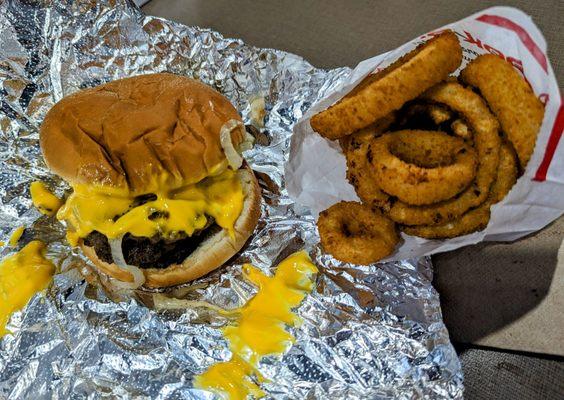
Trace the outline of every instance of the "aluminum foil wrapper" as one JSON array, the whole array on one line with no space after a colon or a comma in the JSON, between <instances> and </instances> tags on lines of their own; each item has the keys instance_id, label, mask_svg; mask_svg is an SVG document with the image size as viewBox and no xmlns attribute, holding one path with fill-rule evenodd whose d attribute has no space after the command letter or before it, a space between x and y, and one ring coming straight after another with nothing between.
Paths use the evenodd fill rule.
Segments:
<instances>
[{"instance_id":1,"label":"aluminum foil wrapper","mask_svg":"<svg viewBox=\"0 0 564 400\"><path fill-rule=\"evenodd\" d=\"M270 398L300 399L375 398L389 399L460 398L463 390L461 368L442 320L438 293L431 286L432 270L429 258L362 267L340 263L320 251L314 218L294 205L285 188L283 172L293 125L310 106L349 75L350 69L318 70L298 56L274 50L250 47L238 40L226 39L214 31L184 26L154 17L147 17L130 1L0 1L0 153L1 170L0 239L5 240L14 227L27 225L20 247L35 237L50 243L48 255L61 269L49 291L36 295L22 312L15 313L8 327L13 333L0 339L0 399L87 399L107 398L212 399L214 395L193 388L192 378L213 364L231 358L220 328L230 322L204 308L158 311L150 308L151 293L142 292L118 298L103 288L104 279L95 274L77 250L66 245L62 224L39 214L31 205L28 186L35 179L47 181L61 196L68 187L49 172L41 158L37 130L47 110L59 99L77 90L122 77L164 70L200 79L226 95L250 123L250 100L263 95L267 111L265 129L255 130L256 146L245 154L261 183L264 198L260 222L249 244L225 267L174 292L188 298L230 308L244 304L257 290L242 278L241 265L247 261L271 273L278 262L295 250L306 248L320 269L316 288L297 310L304 323L292 331L297 341L283 357L266 357L259 365L260 372L271 381L262 386ZM3 256L14 250L3 248Z\"/></svg>"}]
</instances>

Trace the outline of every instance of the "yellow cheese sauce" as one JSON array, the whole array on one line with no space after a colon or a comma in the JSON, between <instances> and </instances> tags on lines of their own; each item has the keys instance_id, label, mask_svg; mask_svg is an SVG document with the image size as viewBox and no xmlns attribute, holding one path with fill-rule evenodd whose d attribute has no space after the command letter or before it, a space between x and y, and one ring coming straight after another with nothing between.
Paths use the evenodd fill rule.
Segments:
<instances>
[{"instance_id":1,"label":"yellow cheese sauce","mask_svg":"<svg viewBox=\"0 0 564 400\"><path fill-rule=\"evenodd\" d=\"M248 264L242 268L247 279L258 287L258 293L241 308L228 312L238 316L236 323L223 329L224 336L229 342L232 357L229 361L216 364L194 379L194 383L197 388L214 391L225 399L246 399L250 394L256 398L265 396L258 384L265 381L256 368L260 360L266 355L282 355L296 339L285 328L299 325L301 319L291 310L299 305L306 295L312 291L314 286L313 275L318 271L305 251L301 251L293 254L280 263L274 276L267 276L260 270Z\"/></svg>"},{"instance_id":2,"label":"yellow cheese sauce","mask_svg":"<svg viewBox=\"0 0 564 400\"><path fill-rule=\"evenodd\" d=\"M191 236L193 232L206 226L208 216L213 217L219 226L229 231L230 235L234 236L234 225L243 208L244 196L240 180L236 171L227 169L218 175L209 177L198 183L184 186L164 175L156 178L143 193L130 193L128 189L88 185L73 185L73 192L57 213L57 219L66 221L70 227L67 237L71 245L76 245L79 239L85 237L93 231L98 231L110 239L116 238L126 233L130 233L136 236L149 237L159 233L165 237L172 237L182 231ZM153 198L144 204L135 205L135 197L146 194L154 194Z\"/></svg>"},{"instance_id":3,"label":"yellow cheese sauce","mask_svg":"<svg viewBox=\"0 0 564 400\"><path fill-rule=\"evenodd\" d=\"M23 308L28 302L34 294L46 288L50 283L55 272L55 265L45 258L46 245L40 241L33 241L28 244L20 251L4 259L0 264L0 338L8 332L5 327L12 313Z\"/></svg>"},{"instance_id":4,"label":"yellow cheese sauce","mask_svg":"<svg viewBox=\"0 0 564 400\"><path fill-rule=\"evenodd\" d=\"M32 201L35 207L42 213L46 215L54 215L63 204L63 201L59 198L52 194L43 182L36 181L31 183L30 190Z\"/></svg>"},{"instance_id":5,"label":"yellow cheese sauce","mask_svg":"<svg viewBox=\"0 0 564 400\"><path fill-rule=\"evenodd\" d=\"M11 247L15 247L23 234L25 227L21 226L21 227L16 228L12 233L10 237L8 242Z\"/></svg>"}]
</instances>

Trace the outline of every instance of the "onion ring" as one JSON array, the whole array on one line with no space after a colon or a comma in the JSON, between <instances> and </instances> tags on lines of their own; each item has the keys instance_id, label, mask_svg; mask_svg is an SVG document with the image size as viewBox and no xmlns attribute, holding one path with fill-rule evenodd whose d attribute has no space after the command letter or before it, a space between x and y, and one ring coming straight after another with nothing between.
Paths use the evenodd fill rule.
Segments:
<instances>
[{"instance_id":1,"label":"onion ring","mask_svg":"<svg viewBox=\"0 0 564 400\"><path fill-rule=\"evenodd\" d=\"M435 203L444 200L449 199L462 191L473 181L476 171L477 159L475 150L461 139L450 136L443 132L410 130L404 130L386 134L376 139L371 142L368 157L369 161L374 169L372 174L383 191L409 204L419 205Z\"/></svg>"},{"instance_id":2,"label":"onion ring","mask_svg":"<svg viewBox=\"0 0 564 400\"><path fill-rule=\"evenodd\" d=\"M475 181L456 197L436 204L421 206L413 206L400 201L393 203L387 215L394 221L404 225L430 225L441 224L456 219L470 209L478 206L486 200L492 183L495 179L499 160L499 151L501 140L499 133L499 125L497 119L492 115L484 101L479 95L455 82L446 82L436 86L423 95L424 99L448 106L452 110L464 116L466 121L474 133L474 142L478 157L478 164Z\"/></svg>"},{"instance_id":3,"label":"onion ring","mask_svg":"<svg viewBox=\"0 0 564 400\"><path fill-rule=\"evenodd\" d=\"M348 94L327 109L313 116L310 121L312 129L325 137L332 140L348 135L371 124L375 121L402 107L406 102L412 100L429 88L442 81L460 65L462 58L462 52L457 36L451 31L445 31L432 39L420 45L416 49L402 57L384 70L369 75Z\"/></svg>"},{"instance_id":4,"label":"onion ring","mask_svg":"<svg viewBox=\"0 0 564 400\"><path fill-rule=\"evenodd\" d=\"M374 138L379 136L388 130L392 124L396 121L396 113L393 112L378 120L366 127L354 132L350 135L340 138L339 142L344 153L346 154L349 146L353 142L358 146L364 143L369 143Z\"/></svg>"},{"instance_id":5,"label":"onion ring","mask_svg":"<svg viewBox=\"0 0 564 400\"><path fill-rule=\"evenodd\" d=\"M454 135L455 135L463 139L468 142L471 142L473 138L473 134L471 129L467 123L464 120L460 119L456 119L451 123L450 127Z\"/></svg>"},{"instance_id":6,"label":"onion ring","mask_svg":"<svg viewBox=\"0 0 564 400\"><path fill-rule=\"evenodd\" d=\"M537 136L544 117L544 107L541 101L537 98L528 84L512 65L500 57L491 54L477 57L462 71L460 76L463 81L479 90L493 112L499 120L502 130L513 145L518 156L521 167L525 168L533 152Z\"/></svg>"},{"instance_id":7,"label":"onion ring","mask_svg":"<svg viewBox=\"0 0 564 400\"><path fill-rule=\"evenodd\" d=\"M367 154L370 142L387 130L390 125L394 122L395 116L392 114L381 119L371 126L358 131L353 134L341 139L341 146L344 150L347 162L347 179L353 186L357 194L363 203L372 207L376 207L386 209L389 207L389 196L380 189L373 178L371 172L371 168L367 160Z\"/></svg>"},{"instance_id":8,"label":"onion ring","mask_svg":"<svg viewBox=\"0 0 564 400\"><path fill-rule=\"evenodd\" d=\"M438 130L460 137L470 143L472 142L473 134L472 130L464 120L443 105L432 103L415 102L407 105L400 111L401 117L398 124L396 124L399 129Z\"/></svg>"},{"instance_id":9,"label":"onion ring","mask_svg":"<svg viewBox=\"0 0 564 400\"><path fill-rule=\"evenodd\" d=\"M514 151L509 144L503 143L500 149L500 158L496 181L492 185L491 191L486 202L476 208L469 211L456 220L441 225L405 227L401 230L410 235L433 239L450 238L468 234L476 231L483 230L488 224L490 217L490 206L500 201L506 196L517 180L518 166L517 158Z\"/></svg>"},{"instance_id":10,"label":"onion ring","mask_svg":"<svg viewBox=\"0 0 564 400\"><path fill-rule=\"evenodd\" d=\"M428 112L431 118L436 125L439 125L451 119L453 114L446 108L439 105L434 104L430 104L427 108L428 108Z\"/></svg>"},{"instance_id":11,"label":"onion ring","mask_svg":"<svg viewBox=\"0 0 564 400\"><path fill-rule=\"evenodd\" d=\"M510 143L504 142L500 149L500 161L496 180L492 187L489 197L490 204L495 204L503 200L517 181L518 171L518 157L514 149Z\"/></svg>"},{"instance_id":12,"label":"onion ring","mask_svg":"<svg viewBox=\"0 0 564 400\"><path fill-rule=\"evenodd\" d=\"M360 203L343 201L332 206L320 214L317 224L323 249L337 259L344 262L366 265L377 261L391 254L399 240L399 236L395 224L380 212Z\"/></svg>"},{"instance_id":13,"label":"onion ring","mask_svg":"<svg viewBox=\"0 0 564 400\"><path fill-rule=\"evenodd\" d=\"M400 112L401 116L398 126L402 129L414 129L437 130L442 130L443 124L452 119L453 115L452 111L445 107L437 104L424 103L419 102L408 103Z\"/></svg>"}]
</instances>

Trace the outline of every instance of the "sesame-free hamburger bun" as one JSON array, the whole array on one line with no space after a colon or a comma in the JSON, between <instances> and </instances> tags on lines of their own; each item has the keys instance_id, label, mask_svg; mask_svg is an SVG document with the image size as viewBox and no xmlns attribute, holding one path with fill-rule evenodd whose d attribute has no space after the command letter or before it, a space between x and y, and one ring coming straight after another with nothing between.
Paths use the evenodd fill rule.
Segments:
<instances>
[{"instance_id":1,"label":"sesame-free hamburger bun","mask_svg":"<svg viewBox=\"0 0 564 400\"><path fill-rule=\"evenodd\" d=\"M193 185L211 176L217 176L232 166L219 134L225 125L235 126L230 132L232 146L236 148L244 142L246 134L241 119L233 105L217 91L193 79L166 73L159 73L122 79L77 92L62 99L47 114L41 127L40 142L44 158L49 168L75 187L82 185L113 188L127 191L134 198L152 198L151 188L156 177L165 174L174 185ZM219 267L240 250L255 228L260 212L260 190L252 170L244 162L237 171L244 197L242 211L233 226L234 235L230 236L227 230L219 228L210 217L205 228L197 230L194 234L171 237L158 234L151 237L137 237L128 233L123 237L122 250L127 264L141 269L145 277L145 286L158 287L175 285L195 279ZM78 244L100 270L121 281L132 282L134 278L130 270L114 262L107 237L95 231L81 238ZM67 221L70 230L77 228ZM93 203L92 207L104 206Z\"/></svg>"}]
</instances>

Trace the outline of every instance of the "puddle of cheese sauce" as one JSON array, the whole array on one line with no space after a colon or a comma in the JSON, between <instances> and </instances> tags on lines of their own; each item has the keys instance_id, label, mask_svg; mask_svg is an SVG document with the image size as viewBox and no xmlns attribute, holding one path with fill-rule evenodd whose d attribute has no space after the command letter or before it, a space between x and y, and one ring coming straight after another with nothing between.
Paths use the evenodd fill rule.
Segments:
<instances>
[{"instance_id":1,"label":"puddle of cheese sauce","mask_svg":"<svg viewBox=\"0 0 564 400\"><path fill-rule=\"evenodd\" d=\"M11 247L15 247L20 239L25 229L25 227L21 226L14 230L11 235L8 242Z\"/></svg>"},{"instance_id":2,"label":"puddle of cheese sauce","mask_svg":"<svg viewBox=\"0 0 564 400\"><path fill-rule=\"evenodd\" d=\"M235 323L223 329L223 333L228 342L233 357L228 361L216 364L194 379L194 383L197 388L213 391L224 399L245 399L251 396L258 398L265 395L258 385L266 380L257 369L258 362L267 355L282 355L291 345L295 339L285 328L299 325L300 319L292 310L300 304L306 295L312 291L314 286L313 275L318 271L305 251L301 251L293 254L279 264L274 276L267 276L261 270L248 264L243 267L245 278L258 287L257 294L243 306L228 313L238 316Z\"/></svg>"},{"instance_id":3,"label":"puddle of cheese sauce","mask_svg":"<svg viewBox=\"0 0 564 400\"><path fill-rule=\"evenodd\" d=\"M24 247L18 252L4 259L0 264L0 338L8 332L5 327L12 313L25 307L34 294L46 288L50 283L55 272L55 265L45 257L46 245L40 241L32 241Z\"/></svg>"}]
</instances>

